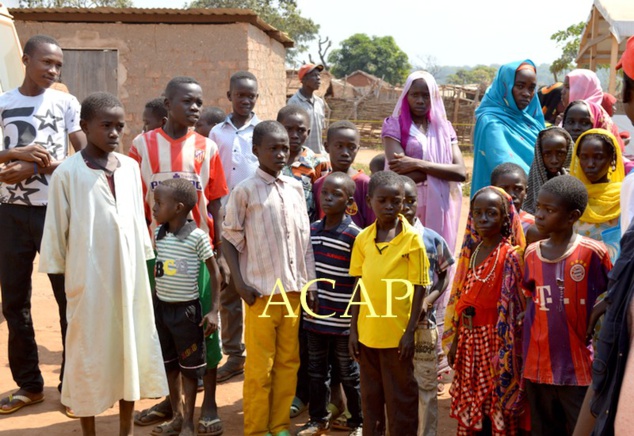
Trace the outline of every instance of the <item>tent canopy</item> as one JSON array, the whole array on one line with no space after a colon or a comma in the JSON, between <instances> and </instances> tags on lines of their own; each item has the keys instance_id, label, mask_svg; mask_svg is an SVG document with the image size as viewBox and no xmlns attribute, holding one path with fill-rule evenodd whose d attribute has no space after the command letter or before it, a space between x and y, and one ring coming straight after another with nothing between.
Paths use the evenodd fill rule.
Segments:
<instances>
[{"instance_id":1,"label":"tent canopy","mask_svg":"<svg viewBox=\"0 0 634 436\"><path fill-rule=\"evenodd\" d=\"M634 34L634 9L632 0L595 0L581 38L579 53L576 60L577 64L587 66L592 70L596 70L597 65L610 65L610 71L609 92L613 94L616 88L616 65L621 54L625 49L627 39Z\"/></svg>"}]
</instances>

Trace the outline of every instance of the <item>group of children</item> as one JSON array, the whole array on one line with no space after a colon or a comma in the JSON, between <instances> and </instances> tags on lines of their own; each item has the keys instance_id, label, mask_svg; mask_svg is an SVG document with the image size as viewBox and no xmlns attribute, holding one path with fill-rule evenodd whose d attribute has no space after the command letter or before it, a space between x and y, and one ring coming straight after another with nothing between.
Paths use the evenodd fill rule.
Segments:
<instances>
[{"instance_id":1,"label":"group of children","mask_svg":"<svg viewBox=\"0 0 634 436\"><path fill-rule=\"evenodd\" d=\"M244 371L244 435L290 435L290 419L302 381L307 383L308 420L297 435L325 434L343 409L328 404L345 393L347 416L338 423L352 435L431 435L436 434L438 366L435 302L449 286L449 267L457 263L442 336L454 374L451 415L458 420L458 434L571 434L592 374L589 339L604 306L594 304L607 287L611 259L604 245L575 232L590 200L585 184L566 173L572 156L591 183L605 182L620 164L607 131L581 133L576 147L565 129L553 127L540 134L529 176L518 166L504 163L492 172L490 185L473 194L463 243L457 261L444 239L417 220L417 185L408 177L381 170L369 176L352 167L361 143L356 125L342 120L329 126L324 144L328 159L303 146L311 131L310 117L302 107L285 106L275 120L260 121L253 112L258 96L256 77L241 71L231 77L228 97L233 107L229 116L217 108L203 108L203 89L192 77L176 77L168 82L162 99L148 102L143 115L144 133L135 138L128 157L116 152L125 123L123 105L109 93L94 93L82 102L79 123L87 145L58 166L50 180L40 264L40 271L65 276L68 324L62 398L68 414L79 417L84 435L95 434L95 416L120 401L121 434L132 434L132 425L158 424L151 434L220 435L224 431L215 400L216 384ZM165 400L133 417L134 400L168 395ZM28 57L58 48L54 39L37 40ZM197 427L193 417L200 379L205 397ZM18 409L42 399L20 395ZM221 356L219 330L228 361L218 369Z\"/></svg>"}]
</instances>

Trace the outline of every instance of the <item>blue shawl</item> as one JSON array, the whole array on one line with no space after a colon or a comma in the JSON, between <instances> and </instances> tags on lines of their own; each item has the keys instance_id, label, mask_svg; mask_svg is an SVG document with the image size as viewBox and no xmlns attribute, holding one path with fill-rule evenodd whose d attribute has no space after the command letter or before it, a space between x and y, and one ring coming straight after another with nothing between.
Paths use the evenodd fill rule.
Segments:
<instances>
[{"instance_id":1,"label":"blue shawl","mask_svg":"<svg viewBox=\"0 0 634 436\"><path fill-rule=\"evenodd\" d=\"M538 97L536 93L529 105L522 112L518 109L512 94L516 70L524 62L534 66L533 62L529 60L513 62L500 67L493 82L487 90L480 105L475 112L476 116L476 122L474 134L474 164L471 191L471 196L481 188L490 185L490 177L494 168L501 163L510 162L516 163L528 173L533 160L535 143L539 132L545 128L544 119Z\"/></svg>"}]
</instances>

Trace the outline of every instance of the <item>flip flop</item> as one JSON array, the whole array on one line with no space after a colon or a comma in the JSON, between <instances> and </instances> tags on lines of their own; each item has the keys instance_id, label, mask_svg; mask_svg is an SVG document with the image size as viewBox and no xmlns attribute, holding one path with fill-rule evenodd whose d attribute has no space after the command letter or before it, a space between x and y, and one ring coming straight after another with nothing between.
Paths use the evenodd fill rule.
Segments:
<instances>
[{"instance_id":1,"label":"flip flop","mask_svg":"<svg viewBox=\"0 0 634 436\"><path fill-rule=\"evenodd\" d=\"M294 397L290 409L290 418L294 418L298 416L306 410L307 410L307 405L302 402L298 397Z\"/></svg>"},{"instance_id":2,"label":"flip flop","mask_svg":"<svg viewBox=\"0 0 634 436\"><path fill-rule=\"evenodd\" d=\"M198 422L198 428L197 435L212 436L218 436L223 434L223 424L220 418L201 418ZM201 432L201 425L203 429Z\"/></svg>"},{"instance_id":3,"label":"flip flop","mask_svg":"<svg viewBox=\"0 0 634 436\"><path fill-rule=\"evenodd\" d=\"M341 414L337 417L331 421L331 428L338 430L350 431L355 430L348 425L348 421L351 417L350 412L346 410Z\"/></svg>"},{"instance_id":4,"label":"flip flop","mask_svg":"<svg viewBox=\"0 0 634 436\"><path fill-rule=\"evenodd\" d=\"M142 426L156 425L171 419L173 416L171 406L168 406L170 411L166 413L166 412L160 409L163 402L156 404L148 409L135 413L134 420L135 425Z\"/></svg>"},{"instance_id":5,"label":"flip flop","mask_svg":"<svg viewBox=\"0 0 634 436\"><path fill-rule=\"evenodd\" d=\"M343 410L333 403L329 403L327 406L327 409L330 414L330 417L331 421L334 420L343 414L345 410L345 407Z\"/></svg>"},{"instance_id":6,"label":"flip flop","mask_svg":"<svg viewBox=\"0 0 634 436\"><path fill-rule=\"evenodd\" d=\"M182 427L182 420L178 418L172 420L168 422L165 422L157 426L151 431L151 435L156 436L176 436L180 434Z\"/></svg>"},{"instance_id":7,"label":"flip flop","mask_svg":"<svg viewBox=\"0 0 634 436\"><path fill-rule=\"evenodd\" d=\"M41 402L44 400L44 396L38 399L34 400L24 395L18 395L10 394L9 396L2 399L1 401L2 405L6 405L16 401L22 402L15 404L13 408L8 409L4 409L0 408L0 414L11 414L19 410L24 407L36 404Z\"/></svg>"},{"instance_id":8,"label":"flip flop","mask_svg":"<svg viewBox=\"0 0 634 436\"><path fill-rule=\"evenodd\" d=\"M71 407L65 406L65 413L69 418L76 419L78 418L74 412Z\"/></svg>"}]
</instances>

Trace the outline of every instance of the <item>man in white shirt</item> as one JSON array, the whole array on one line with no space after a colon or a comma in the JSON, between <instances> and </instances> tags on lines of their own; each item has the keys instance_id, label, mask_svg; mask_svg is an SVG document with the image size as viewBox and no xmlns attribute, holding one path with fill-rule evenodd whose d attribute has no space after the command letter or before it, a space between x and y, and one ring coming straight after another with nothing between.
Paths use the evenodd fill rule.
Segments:
<instances>
[{"instance_id":1,"label":"man in white shirt","mask_svg":"<svg viewBox=\"0 0 634 436\"><path fill-rule=\"evenodd\" d=\"M233 74L230 79L230 86L227 96L232 104L232 111L223 122L218 124L210 131L209 138L217 144L228 188L230 192L241 182L254 175L258 166L258 161L252 150L253 146L252 141L254 128L260 121L253 111L258 97L258 85L256 77L250 72L240 71ZM220 294L220 309L221 327L220 331L223 351L228 357L227 361L217 369L217 381L222 382L242 373L244 369L245 358L244 354L245 346L242 341L243 329L243 312L242 301L236 290L234 281L230 279L226 286ZM228 270L224 258L220 257L219 262L223 269Z\"/></svg>"}]
</instances>

